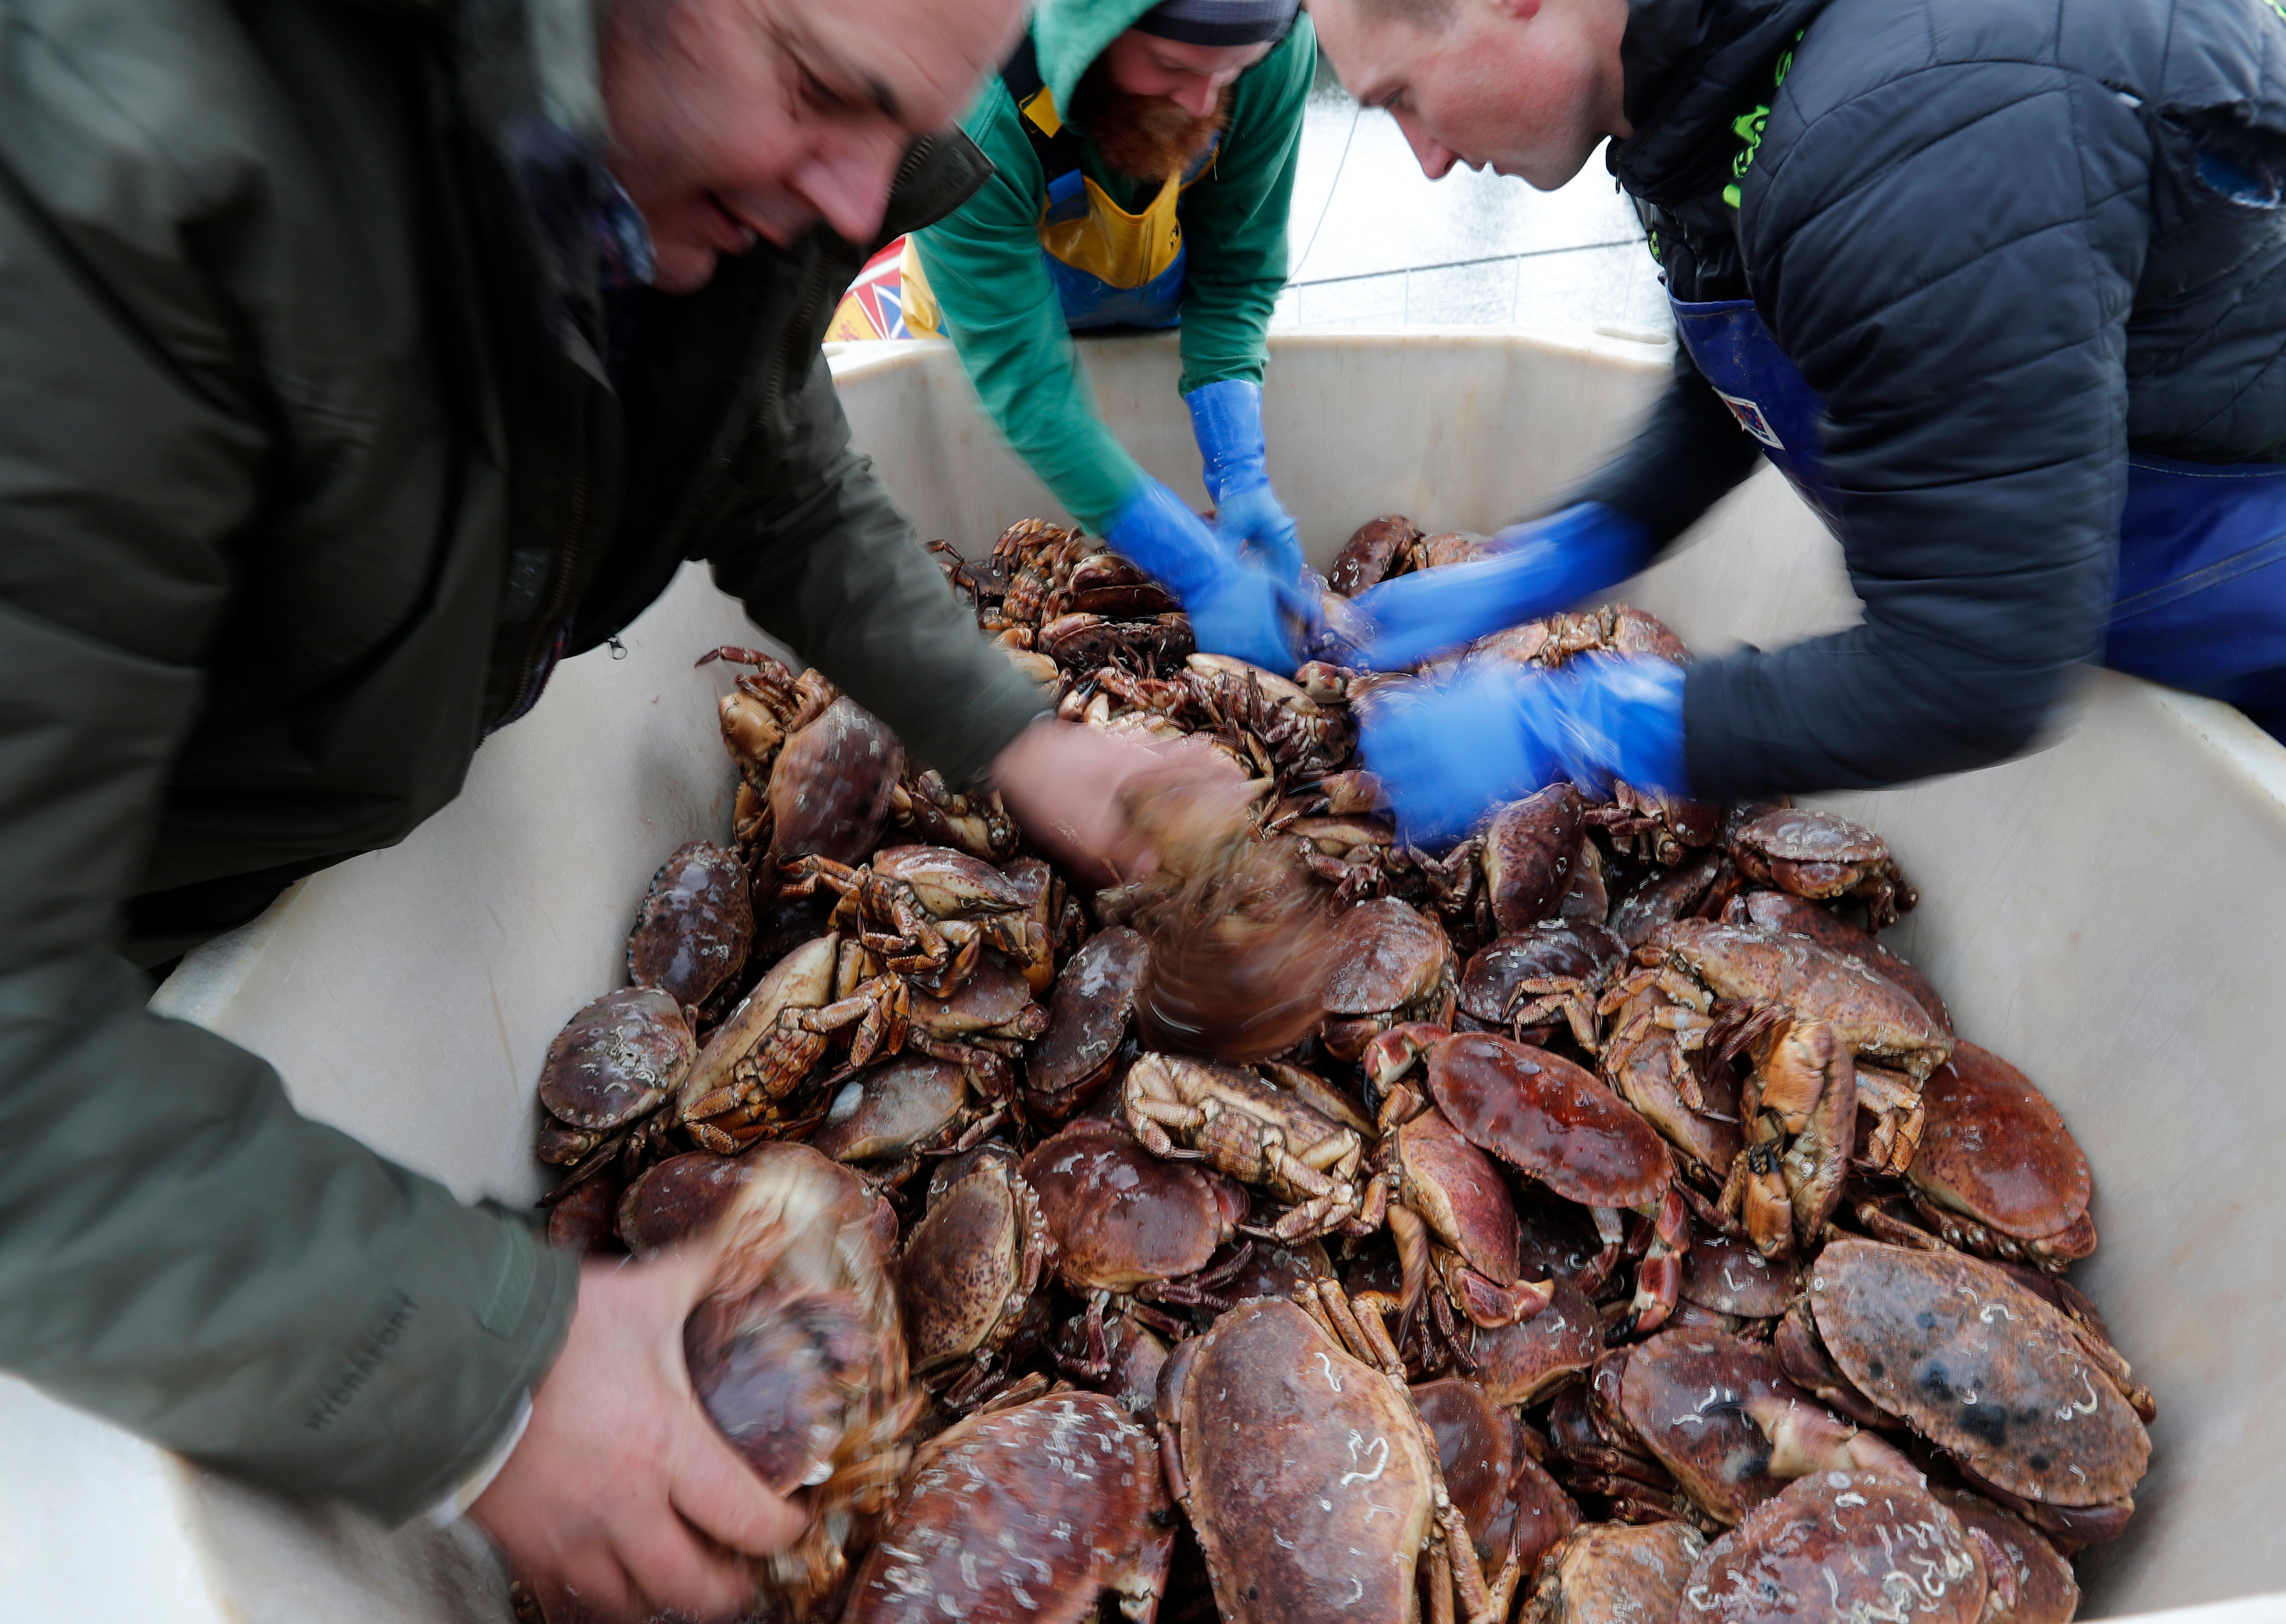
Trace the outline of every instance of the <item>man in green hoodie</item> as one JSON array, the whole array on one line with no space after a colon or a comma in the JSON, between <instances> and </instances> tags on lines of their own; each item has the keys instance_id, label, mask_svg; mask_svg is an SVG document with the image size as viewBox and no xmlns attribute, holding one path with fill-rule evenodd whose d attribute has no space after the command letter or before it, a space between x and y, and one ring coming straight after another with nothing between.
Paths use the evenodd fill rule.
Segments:
<instances>
[{"instance_id":1,"label":"man in green hoodie","mask_svg":"<svg viewBox=\"0 0 2286 1624\"><path fill-rule=\"evenodd\" d=\"M1041 0L1026 38L964 121L998 172L959 209L916 237L921 288L907 283L907 318L926 330L934 305L996 424L1060 503L1172 592L1190 615L1200 647L1283 672L1294 668L1300 604L1291 590L1303 563L1295 529L1267 480L1259 403L1266 326L1286 273L1286 225L1316 46L1310 23L1286 0ZM1211 532L1167 486L1146 473L1099 418L1068 333L1108 327L1162 327L1180 324L1182 379L1218 519Z\"/></svg>"}]
</instances>

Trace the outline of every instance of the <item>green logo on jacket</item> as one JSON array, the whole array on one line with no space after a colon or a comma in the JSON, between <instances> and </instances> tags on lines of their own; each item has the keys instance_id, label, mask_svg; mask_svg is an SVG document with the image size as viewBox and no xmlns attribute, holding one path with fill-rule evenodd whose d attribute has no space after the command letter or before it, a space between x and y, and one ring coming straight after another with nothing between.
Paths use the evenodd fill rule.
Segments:
<instances>
[{"instance_id":1,"label":"green logo on jacket","mask_svg":"<svg viewBox=\"0 0 2286 1624\"><path fill-rule=\"evenodd\" d=\"M1723 188L1722 196L1724 202L1734 209L1740 206L1742 196L1741 183L1754 162L1764 136L1770 106L1763 103L1733 121L1732 130L1742 144L1742 150L1735 156L1732 163L1733 181ZM1795 57L1791 48L1778 58L1773 71L1772 97L1783 85ZM2272 4L2286 15L2286 0L2267 0ZM1796 34L1795 43L1798 46L1807 30Z\"/></svg>"}]
</instances>

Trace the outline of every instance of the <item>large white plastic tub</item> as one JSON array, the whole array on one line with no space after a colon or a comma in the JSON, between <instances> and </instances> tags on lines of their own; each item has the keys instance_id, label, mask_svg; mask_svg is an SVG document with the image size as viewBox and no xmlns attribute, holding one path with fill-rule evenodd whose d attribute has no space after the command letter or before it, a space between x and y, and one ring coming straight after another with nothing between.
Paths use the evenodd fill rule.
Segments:
<instances>
[{"instance_id":1,"label":"large white plastic tub","mask_svg":"<svg viewBox=\"0 0 2286 1624\"><path fill-rule=\"evenodd\" d=\"M2275 1037L2286 985L2286 754L2227 708L2108 676L2093 682L2077 724L2046 753L1993 771L1836 803L1888 832L1925 899L1899 934L1972 1036L2017 1060L2061 1104L2095 1166L2102 1250L2081 1274L2163 1408L2131 1533L2082 1563L2091 1617L2227 1602L2202 1619L2286 1619L2286 1544L2274 1531L2285 1470L2286 1186L2274 1169L2286 1133ZM712 722L721 668L690 669L698 650L753 635L700 574L690 572L628 635L624 660L600 651L567 664L534 713L480 752L464 797L404 844L307 879L255 925L187 961L157 1001L272 1058L301 1106L469 1195L535 1195L531 1091L547 1039L579 1004L616 983L632 907L654 864L678 841L727 829L729 778ZM504 1587L480 1543L464 1533L386 1532L340 1509L294 1507L197 1470L0 1378L0 1620L182 1624L501 1620ZM1486 527L1533 504L1617 440L1660 382L1665 352L1620 338L1542 339L1413 331L1388 336L1292 337L1278 342L1265 400L1273 477L1321 564L1364 516L1404 510L1429 527ZM948 351L871 345L838 359L852 424L924 533L980 549L1010 520L1055 509L992 437ZM1765 474L1724 505L1691 549L1628 589L1702 649L1775 642L1849 620L1853 608L1832 544L1782 485ZM1087 345L1105 413L1144 462L1194 499L1200 493L1171 340Z\"/></svg>"}]
</instances>

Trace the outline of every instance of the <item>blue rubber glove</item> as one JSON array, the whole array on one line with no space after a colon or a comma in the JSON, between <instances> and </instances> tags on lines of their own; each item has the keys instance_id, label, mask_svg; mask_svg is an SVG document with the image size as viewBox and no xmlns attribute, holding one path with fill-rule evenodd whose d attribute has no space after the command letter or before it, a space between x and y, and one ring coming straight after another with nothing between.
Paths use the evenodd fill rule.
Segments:
<instances>
[{"instance_id":1,"label":"blue rubber glove","mask_svg":"<svg viewBox=\"0 0 2286 1624\"><path fill-rule=\"evenodd\" d=\"M1216 532L1230 554L1263 568L1282 583L1297 580L1305 565L1295 525L1276 498L1267 477L1258 384L1244 380L1226 380L1201 387L1186 397L1202 456L1203 483L1217 508Z\"/></svg>"},{"instance_id":2,"label":"blue rubber glove","mask_svg":"<svg viewBox=\"0 0 2286 1624\"><path fill-rule=\"evenodd\" d=\"M1289 675L1300 663L1297 639L1310 618L1308 606L1295 590L1226 555L1198 516L1164 484L1147 477L1127 500L1106 532L1114 548L1171 591L1189 616L1196 645L1202 651L1237 658L1281 675Z\"/></svg>"},{"instance_id":3,"label":"blue rubber glove","mask_svg":"<svg viewBox=\"0 0 2286 1624\"><path fill-rule=\"evenodd\" d=\"M1376 691L1361 709L1360 750L1395 810L1401 839L1423 848L1439 849L1465 835L1491 808L1565 779L1604 795L1615 777L1637 788L1680 796L1690 794L1683 740L1683 669L1655 658L1591 653L1553 673L1503 660L1470 661L1442 682L1421 682Z\"/></svg>"},{"instance_id":4,"label":"blue rubber glove","mask_svg":"<svg viewBox=\"0 0 2286 1624\"><path fill-rule=\"evenodd\" d=\"M1580 503L1545 519L1502 530L1492 539L1500 554L1469 564L1417 572L1370 588L1354 602L1379 630L1363 652L1368 666L1383 670L1403 669L1500 630L1560 610L1640 572L1656 551L1650 527L1603 503Z\"/></svg>"}]
</instances>

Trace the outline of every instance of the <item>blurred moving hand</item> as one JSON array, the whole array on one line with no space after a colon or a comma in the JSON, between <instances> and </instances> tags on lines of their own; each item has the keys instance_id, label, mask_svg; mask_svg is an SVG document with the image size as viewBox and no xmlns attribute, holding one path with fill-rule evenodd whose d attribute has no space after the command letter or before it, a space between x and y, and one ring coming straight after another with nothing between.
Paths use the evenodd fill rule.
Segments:
<instances>
[{"instance_id":1,"label":"blurred moving hand","mask_svg":"<svg viewBox=\"0 0 2286 1624\"><path fill-rule=\"evenodd\" d=\"M1375 691L1360 714L1360 751L1395 810L1402 840L1437 851L1462 837L1490 808L1565 779L1604 793L1615 777L1640 789L1687 797L1690 792L1683 746L1682 668L1654 658L1593 653L1552 673L1504 660L1470 661L1444 681L1407 683Z\"/></svg>"},{"instance_id":2,"label":"blurred moving hand","mask_svg":"<svg viewBox=\"0 0 2286 1624\"><path fill-rule=\"evenodd\" d=\"M1186 397L1202 456L1203 483L1216 508L1215 532L1230 556L1265 572L1281 585L1297 582L1305 565L1296 526L1277 499L1268 477L1258 384L1246 380L1226 380L1202 386Z\"/></svg>"},{"instance_id":3,"label":"blurred moving hand","mask_svg":"<svg viewBox=\"0 0 2286 1624\"><path fill-rule=\"evenodd\" d=\"M1190 618L1196 644L1202 651L1234 657L1284 676L1299 666L1299 633L1310 619L1310 606L1290 585L1236 560L1171 488L1147 477L1131 494L1106 532L1113 548L1172 592Z\"/></svg>"},{"instance_id":4,"label":"blurred moving hand","mask_svg":"<svg viewBox=\"0 0 2286 1624\"><path fill-rule=\"evenodd\" d=\"M1475 562L1417 572L1370 588L1354 601L1376 630L1361 652L1369 667L1381 670L1403 669L1500 630L1556 611L1626 579L1648 565L1656 548L1649 527L1605 504L1580 503L1545 519L1502 530L1492 540L1499 553Z\"/></svg>"},{"instance_id":5,"label":"blurred moving hand","mask_svg":"<svg viewBox=\"0 0 2286 1624\"><path fill-rule=\"evenodd\" d=\"M1044 718L1033 723L995 758L990 775L1010 811L1033 840L1076 872L1105 884L1143 878L1159 866L1159 857L1131 813L1143 793L1171 791L1242 806L1247 795L1246 783L1231 761L1199 739L1150 745L1077 724Z\"/></svg>"},{"instance_id":6,"label":"blurred moving hand","mask_svg":"<svg viewBox=\"0 0 2286 1624\"><path fill-rule=\"evenodd\" d=\"M682 1344L683 1324L709 1286L705 1257L671 1254L652 1261L583 1264L579 1303L564 1350L534 1395L527 1431L469 1513L555 1620L633 1620L666 1612L702 1620L733 1619L753 1604L754 1588L744 1558L783 1549L800 1535L806 1519L751 1472L704 1412L690 1384Z\"/></svg>"}]
</instances>

